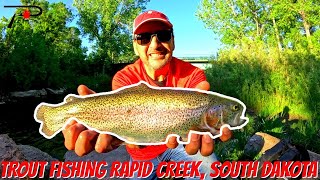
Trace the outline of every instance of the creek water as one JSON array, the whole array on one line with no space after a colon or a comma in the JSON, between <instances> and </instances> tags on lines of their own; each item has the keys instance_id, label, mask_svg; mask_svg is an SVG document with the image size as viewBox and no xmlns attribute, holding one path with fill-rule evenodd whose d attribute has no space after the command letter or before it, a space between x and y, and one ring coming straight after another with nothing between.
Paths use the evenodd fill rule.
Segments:
<instances>
[{"instance_id":1,"label":"creek water","mask_svg":"<svg viewBox=\"0 0 320 180\"><path fill-rule=\"evenodd\" d=\"M39 132L40 123L36 122L33 117L34 111L36 107L42 100L37 100L33 99L31 100L25 100L20 102L0 104L0 134L8 134L8 136L14 140L16 144L26 145L30 145L35 147L49 154L55 158L62 159L64 154L67 150L64 146L63 138L61 133L52 139L47 139L42 136ZM60 98L54 100L44 101L51 103L56 103Z\"/></svg>"}]
</instances>

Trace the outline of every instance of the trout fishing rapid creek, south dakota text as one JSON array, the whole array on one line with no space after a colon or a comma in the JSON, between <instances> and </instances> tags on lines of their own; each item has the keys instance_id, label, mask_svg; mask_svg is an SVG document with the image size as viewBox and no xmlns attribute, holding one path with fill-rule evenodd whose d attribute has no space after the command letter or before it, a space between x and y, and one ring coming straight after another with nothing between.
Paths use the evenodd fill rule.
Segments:
<instances>
[{"instance_id":1,"label":"trout fishing rapid creek, south dakota text","mask_svg":"<svg viewBox=\"0 0 320 180\"><path fill-rule=\"evenodd\" d=\"M240 129L246 125L249 120L245 116L246 108L245 104L238 99L214 92L201 90L190 88L166 87L154 87L141 80L140 82L132 85L123 87L113 91L82 96L71 94L67 95L62 103L56 104L40 103L36 108L34 112L34 117L37 122L41 123L39 131L43 136L49 139L53 137L63 129L69 121L73 119L90 129L100 133L113 135L127 143L139 145L154 145L165 144L170 136L182 137L178 142L182 144L188 144L190 140L189 136L193 133L202 134L209 134L213 139L222 135L222 129L226 126L231 130Z\"/></svg>"}]
</instances>

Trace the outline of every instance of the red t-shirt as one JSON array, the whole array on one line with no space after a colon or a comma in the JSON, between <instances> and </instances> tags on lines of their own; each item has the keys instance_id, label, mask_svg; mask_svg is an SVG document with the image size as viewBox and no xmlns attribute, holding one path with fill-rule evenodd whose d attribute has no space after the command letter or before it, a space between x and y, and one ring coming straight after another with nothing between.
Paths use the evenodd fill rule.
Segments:
<instances>
[{"instance_id":1,"label":"red t-shirt","mask_svg":"<svg viewBox=\"0 0 320 180\"><path fill-rule=\"evenodd\" d=\"M170 87L175 87L194 88L201 82L206 81L206 77L204 71L194 66L189 63L173 57L170 63L170 69L163 86ZM159 84L149 77L147 74L142 61L139 58L135 63L127 66L123 69L117 72L113 78L112 83L112 89L114 90L119 88L125 86L137 83L140 81L145 81L153 86L159 86ZM138 149L130 148L127 146L126 148L128 152L134 160L149 160L154 158L163 153L167 149L167 145L157 145L155 146L144 146Z\"/></svg>"}]
</instances>

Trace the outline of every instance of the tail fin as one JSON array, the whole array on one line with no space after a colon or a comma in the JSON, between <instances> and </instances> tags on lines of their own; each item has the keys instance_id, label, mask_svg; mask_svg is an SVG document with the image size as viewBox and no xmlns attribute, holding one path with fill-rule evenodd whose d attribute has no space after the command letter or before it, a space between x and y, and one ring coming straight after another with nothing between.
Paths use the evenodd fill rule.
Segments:
<instances>
[{"instance_id":1,"label":"tail fin","mask_svg":"<svg viewBox=\"0 0 320 180\"><path fill-rule=\"evenodd\" d=\"M59 132L60 131L55 131L51 129L53 128L48 128L48 123L50 123L50 118L45 116L45 113L49 111L53 108L45 103L40 103L36 108L34 113L34 117L37 122L41 123L39 131L43 136L49 139L51 139L55 134Z\"/></svg>"}]
</instances>

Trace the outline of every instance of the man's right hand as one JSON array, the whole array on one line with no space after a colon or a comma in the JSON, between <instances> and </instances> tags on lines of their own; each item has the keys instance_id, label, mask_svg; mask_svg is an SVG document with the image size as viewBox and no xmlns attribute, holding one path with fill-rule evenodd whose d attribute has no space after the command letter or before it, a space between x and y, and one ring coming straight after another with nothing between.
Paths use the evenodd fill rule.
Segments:
<instances>
[{"instance_id":1,"label":"man's right hand","mask_svg":"<svg viewBox=\"0 0 320 180\"><path fill-rule=\"evenodd\" d=\"M65 139L65 143L64 141L65 147L69 150L74 150L75 152L78 156L82 156L87 154L94 150L95 150L100 153L108 152L113 150L117 148L119 145L123 143L124 142L115 137L107 134L100 134L94 131L90 130L89 130L83 125L75 121L71 121L62 132ZM96 93L84 85L80 85L77 90L78 90L79 95L86 95Z\"/></svg>"}]
</instances>

